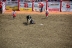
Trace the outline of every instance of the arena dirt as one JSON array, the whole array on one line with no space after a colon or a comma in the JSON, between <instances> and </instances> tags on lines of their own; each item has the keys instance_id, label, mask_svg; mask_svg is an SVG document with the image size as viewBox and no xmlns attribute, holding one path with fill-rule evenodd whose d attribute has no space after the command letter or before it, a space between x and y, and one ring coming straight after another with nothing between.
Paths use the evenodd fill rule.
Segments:
<instances>
[{"instance_id":1,"label":"arena dirt","mask_svg":"<svg viewBox=\"0 0 72 48\"><path fill-rule=\"evenodd\" d=\"M30 14L34 20L36 24L28 25L26 23L26 15L29 15L27 14L17 14L17 16L14 20L11 15L12 14L0 14L0 48L72 48L72 14L49 14L49 17L47 18L45 18L45 15L41 14L43 15L39 14ZM44 25L39 25L42 24Z\"/></svg>"}]
</instances>

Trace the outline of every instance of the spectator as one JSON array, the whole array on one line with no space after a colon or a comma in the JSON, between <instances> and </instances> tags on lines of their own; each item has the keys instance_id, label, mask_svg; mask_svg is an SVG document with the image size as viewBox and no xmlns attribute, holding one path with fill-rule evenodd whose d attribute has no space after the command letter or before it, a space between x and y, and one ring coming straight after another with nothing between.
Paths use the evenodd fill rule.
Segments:
<instances>
[{"instance_id":1,"label":"spectator","mask_svg":"<svg viewBox=\"0 0 72 48\"><path fill-rule=\"evenodd\" d=\"M40 2L39 4L40 10L41 13L43 10L43 6L44 6L43 2Z\"/></svg>"},{"instance_id":2,"label":"spectator","mask_svg":"<svg viewBox=\"0 0 72 48\"><path fill-rule=\"evenodd\" d=\"M2 1L0 1L0 13L2 13Z\"/></svg>"}]
</instances>

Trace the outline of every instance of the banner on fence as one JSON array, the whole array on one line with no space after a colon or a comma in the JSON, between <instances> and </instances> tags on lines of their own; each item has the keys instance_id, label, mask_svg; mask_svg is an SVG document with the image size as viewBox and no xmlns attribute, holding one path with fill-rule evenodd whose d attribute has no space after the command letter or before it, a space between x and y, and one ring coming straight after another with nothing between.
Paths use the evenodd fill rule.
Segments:
<instances>
[{"instance_id":1,"label":"banner on fence","mask_svg":"<svg viewBox=\"0 0 72 48\"><path fill-rule=\"evenodd\" d=\"M6 1L6 10L18 10L18 2L16 1Z\"/></svg>"},{"instance_id":2,"label":"banner on fence","mask_svg":"<svg viewBox=\"0 0 72 48\"><path fill-rule=\"evenodd\" d=\"M60 11L60 2L48 2L48 10L51 11Z\"/></svg>"},{"instance_id":3,"label":"banner on fence","mask_svg":"<svg viewBox=\"0 0 72 48\"><path fill-rule=\"evenodd\" d=\"M32 11L32 3L30 2L25 2L27 3L23 2L20 2L20 11Z\"/></svg>"},{"instance_id":4,"label":"banner on fence","mask_svg":"<svg viewBox=\"0 0 72 48\"><path fill-rule=\"evenodd\" d=\"M61 8L62 12L68 12L66 11L71 12L72 12L72 2L70 1L62 1L62 10Z\"/></svg>"}]
</instances>

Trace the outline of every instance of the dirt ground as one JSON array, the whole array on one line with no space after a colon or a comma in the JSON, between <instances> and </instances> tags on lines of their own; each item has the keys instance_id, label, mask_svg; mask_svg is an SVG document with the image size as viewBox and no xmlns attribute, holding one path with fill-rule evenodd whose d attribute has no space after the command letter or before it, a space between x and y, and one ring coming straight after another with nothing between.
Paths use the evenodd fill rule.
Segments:
<instances>
[{"instance_id":1,"label":"dirt ground","mask_svg":"<svg viewBox=\"0 0 72 48\"><path fill-rule=\"evenodd\" d=\"M63 14L64 13L57 14L53 14L53 13L48 15L50 16L47 18L45 18L45 15L41 13L37 14L32 14L28 13L26 14L17 14L17 17L14 19L13 19L11 14L0 14L0 48L72 48L72 14L65 14L67 13ZM26 15L27 15L30 14L34 20L36 24L26 25ZM39 25L42 24L44 25Z\"/></svg>"}]
</instances>

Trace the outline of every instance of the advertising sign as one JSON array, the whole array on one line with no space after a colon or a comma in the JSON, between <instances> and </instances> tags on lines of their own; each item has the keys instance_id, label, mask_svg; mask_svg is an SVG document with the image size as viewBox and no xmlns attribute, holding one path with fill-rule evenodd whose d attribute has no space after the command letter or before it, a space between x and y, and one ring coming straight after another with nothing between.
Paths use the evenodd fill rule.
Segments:
<instances>
[{"instance_id":1,"label":"advertising sign","mask_svg":"<svg viewBox=\"0 0 72 48\"><path fill-rule=\"evenodd\" d=\"M20 11L32 11L32 3L30 2L25 2L27 3L23 2L20 2Z\"/></svg>"},{"instance_id":2,"label":"advertising sign","mask_svg":"<svg viewBox=\"0 0 72 48\"><path fill-rule=\"evenodd\" d=\"M60 11L60 2L48 2L48 10L51 11Z\"/></svg>"},{"instance_id":3,"label":"advertising sign","mask_svg":"<svg viewBox=\"0 0 72 48\"><path fill-rule=\"evenodd\" d=\"M64 12L72 12L72 2L70 1L63 1L62 4L62 9L60 9Z\"/></svg>"},{"instance_id":4,"label":"advertising sign","mask_svg":"<svg viewBox=\"0 0 72 48\"><path fill-rule=\"evenodd\" d=\"M6 1L6 10L18 10L18 2L16 1Z\"/></svg>"}]
</instances>

